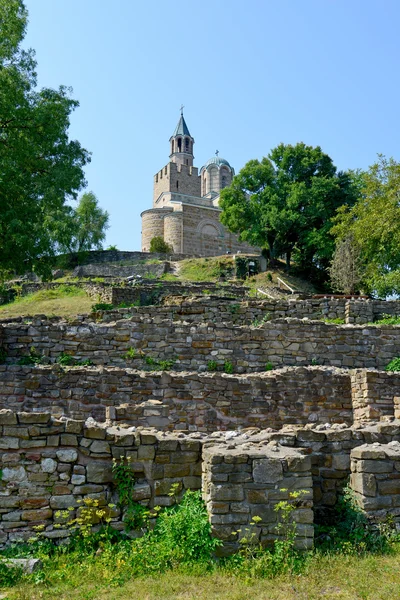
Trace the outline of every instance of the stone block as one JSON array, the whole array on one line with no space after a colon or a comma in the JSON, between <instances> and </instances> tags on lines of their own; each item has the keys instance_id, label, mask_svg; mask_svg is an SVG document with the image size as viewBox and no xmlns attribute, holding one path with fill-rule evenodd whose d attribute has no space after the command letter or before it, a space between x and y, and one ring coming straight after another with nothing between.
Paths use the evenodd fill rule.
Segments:
<instances>
[{"instance_id":1,"label":"stone block","mask_svg":"<svg viewBox=\"0 0 400 600\"><path fill-rule=\"evenodd\" d=\"M283 479L283 470L281 460L277 459L255 459L253 462L253 478L255 483L272 484L276 483Z\"/></svg>"},{"instance_id":2,"label":"stone block","mask_svg":"<svg viewBox=\"0 0 400 600\"><path fill-rule=\"evenodd\" d=\"M111 462L104 462L94 460L88 464L86 468L87 476L87 483L107 483L111 482L113 478L112 473Z\"/></svg>"},{"instance_id":3,"label":"stone block","mask_svg":"<svg viewBox=\"0 0 400 600\"><path fill-rule=\"evenodd\" d=\"M56 452L56 454L58 459L62 462L67 463L71 463L76 462L77 458L78 458L78 454L77 450L73 449L61 449Z\"/></svg>"},{"instance_id":4,"label":"stone block","mask_svg":"<svg viewBox=\"0 0 400 600\"><path fill-rule=\"evenodd\" d=\"M350 478L351 488L356 492L364 496L376 496L376 480L374 475L367 473L352 473Z\"/></svg>"}]
</instances>

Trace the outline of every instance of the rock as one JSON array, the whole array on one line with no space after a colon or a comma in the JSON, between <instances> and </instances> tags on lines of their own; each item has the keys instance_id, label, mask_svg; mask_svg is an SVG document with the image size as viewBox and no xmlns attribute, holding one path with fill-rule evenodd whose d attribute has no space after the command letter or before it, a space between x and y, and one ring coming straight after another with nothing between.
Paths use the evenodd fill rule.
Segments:
<instances>
[{"instance_id":1,"label":"rock","mask_svg":"<svg viewBox=\"0 0 400 600\"><path fill-rule=\"evenodd\" d=\"M58 450L56 453L58 459L62 462L68 463L72 463L76 461L78 457L78 452L74 449L64 449L62 450Z\"/></svg>"},{"instance_id":2,"label":"rock","mask_svg":"<svg viewBox=\"0 0 400 600\"><path fill-rule=\"evenodd\" d=\"M43 458L41 462L41 468L44 473L48 473L50 474L55 472L57 467L57 462L54 460L50 458Z\"/></svg>"},{"instance_id":3,"label":"rock","mask_svg":"<svg viewBox=\"0 0 400 600\"><path fill-rule=\"evenodd\" d=\"M6 559L5 564L11 568L17 568L21 569L26 574L31 574L36 571L43 567L42 561L40 559L32 558L27 559L20 558L16 559Z\"/></svg>"}]
</instances>

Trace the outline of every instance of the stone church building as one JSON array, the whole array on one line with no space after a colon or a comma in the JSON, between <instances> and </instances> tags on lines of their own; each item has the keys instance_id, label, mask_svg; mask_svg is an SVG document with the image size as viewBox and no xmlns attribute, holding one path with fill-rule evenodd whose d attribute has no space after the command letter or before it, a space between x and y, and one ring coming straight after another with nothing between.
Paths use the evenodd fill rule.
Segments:
<instances>
[{"instance_id":1,"label":"stone church building","mask_svg":"<svg viewBox=\"0 0 400 600\"><path fill-rule=\"evenodd\" d=\"M194 139L191 135L181 111L180 119L170 140L170 161L154 177L153 208L142 212L142 251L149 251L152 238L159 235L178 253L203 256L216 256L231 252L254 253L259 251L247 244L239 242L237 236L228 231L220 222L219 196L222 189L230 184L234 175L234 170L228 161L218 156L218 152L201 167L200 171L193 165L194 157L193 153Z\"/></svg>"}]
</instances>

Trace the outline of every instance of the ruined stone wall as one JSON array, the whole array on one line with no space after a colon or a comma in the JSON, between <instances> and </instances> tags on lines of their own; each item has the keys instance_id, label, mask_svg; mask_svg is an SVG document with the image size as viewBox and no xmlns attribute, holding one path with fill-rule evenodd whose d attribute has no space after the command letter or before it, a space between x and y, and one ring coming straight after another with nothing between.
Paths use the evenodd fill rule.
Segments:
<instances>
[{"instance_id":1,"label":"ruined stone wall","mask_svg":"<svg viewBox=\"0 0 400 600\"><path fill-rule=\"evenodd\" d=\"M371 522L377 524L386 522L390 515L398 528L400 521L400 441L392 441L387 444L369 444L360 446L351 452L351 476L350 483L359 505L365 512Z\"/></svg>"},{"instance_id":2,"label":"ruined stone wall","mask_svg":"<svg viewBox=\"0 0 400 600\"><path fill-rule=\"evenodd\" d=\"M125 278L134 275L139 275L143 277L159 278L169 270L169 263L164 261L159 263L152 264L141 262L132 263L131 265L122 265L118 262L103 264L95 263L76 267L73 273L73 277L102 277Z\"/></svg>"},{"instance_id":3,"label":"ruined stone wall","mask_svg":"<svg viewBox=\"0 0 400 600\"><path fill-rule=\"evenodd\" d=\"M201 445L199 440L181 434L168 436L152 431L134 431L110 427L100 427L95 423L67 420L58 420L45 413L14 413L10 411L0 411L0 467L2 474L0 485L0 544L30 539L36 525L44 525L43 537L55 540L67 537L71 534L65 523L75 516L81 501L85 498L95 499L111 514L113 527L123 529L122 516L118 507L108 508L109 503L117 504L118 499L112 481L112 459L129 458L136 483L133 498L148 506L168 506L176 501L168 495L172 484L177 483L180 491L201 489ZM71 508L67 518L56 517L56 511ZM61 528L53 527L56 522L61 524Z\"/></svg>"},{"instance_id":4,"label":"ruined stone wall","mask_svg":"<svg viewBox=\"0 0 400 600\"><path fill-rule=\"evenodd\" d=\"M213 360L219 369L224 369L227 362L236 373L264 371L269 363L273 366L298 366L314 364L353 368L375 368L384 369L392 358L400 355L400 326L339 326L321 322L290 319L280 319L266 323L259 327L240 327L224 324L215 326L211 323L193 325L183 322L178 325L170 321L143 318L137 314L127 319L109 323L80 321L68 322L56 322L38 317L24 322L0 323L1 345L11 361L29 353L31 347L52 362L56 361L62 352L71 354L80 359L89 359L95 364L126 365L124 355L130 347L140 350L148 357L158 360L172 359L176 370L206 370Z\"/></svg>"},{"instance_id":5,"label":"ruined stone wall","mask_svg":"<svg viewBox=\"0 0 400 600\"><path fill-rule=\"evenodd\" d=\"M400 416L397 411L400 400L400 373L396 372L392 372L367 370L357 370L351 373L352 384L353 406L354 420L362 423L373 422L379 420L385 416Z\"/></svg>"},{"instance_id":6,"label":"ruined stone wall","mask_svg":"<svg viewBox=\"0 0 400 600\"><path fill-rule=\"evenodd\" d=\"M282 535L277 528L279 516L275 509L278 502L291 500L289 494L294 491L302 491L298 506L292 513L293 520L296 524L296 548L304 550L312 549L314 535L312 503L313 496L310 457L302 455L291 449L270 445L262 447L238 447L230 449L220 446L205 447L203 454L203 495L209 514L213 534L224 541L224 546L220 554L227 555L240 549L240 538L247 537L264 546L270 546ZM253 517L257 517L257 525L252 524Z\"/></svg>"},{"instance_id":7,"label":"ruined stone wall","mask_svg":"<svg viewBox=\"0 0 400 600\"><path fill-rule=\"evenodd\" d=\"M338 369L313 367L286 369L242 377L220 373L189 373L143 372L130 369L78 367L0 365L0 407L31 412L45 410L55 415L64 415L82 420L90 416L103 422L107 417L115 422L138 426L153 426L168 430L185 430L207 432L254 427L278 429L286 424L327 423L352 423L352 404L349 373Z\"/></svg>"}]
</instances>

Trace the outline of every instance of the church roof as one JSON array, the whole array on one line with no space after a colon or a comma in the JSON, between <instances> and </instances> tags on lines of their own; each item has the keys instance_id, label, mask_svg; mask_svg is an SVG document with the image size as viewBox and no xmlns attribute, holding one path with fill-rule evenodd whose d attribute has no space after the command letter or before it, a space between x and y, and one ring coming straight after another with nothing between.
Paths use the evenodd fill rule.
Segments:
<instances>
[{"instance_id":1,"label":"church roof","mask_svg":"<svg viewBox=\"0 0 400 600\"><path fill-rule=\"evenodd\" d=\"M183 116L183 114L181 114L179 121L176 127L172 137L175 137L179 135L187 136L191 137L191 135L188 129L187 125Z\"/></svg>"},{"instance_id":2,"label":"church roof","mask_svg":"<svg viewBox=\"0 0 400 600\"><path fill-rule=\"evenodd\" d=\"M218 167L219 168L223 165L224 165L228 167L232 170L231 166L227 160L221 157L217 156L214 156L208 160L202 167L200 171L201 173L205 168L206 170L209 166L214 165Z\"/></svg>"}]
</instances>

